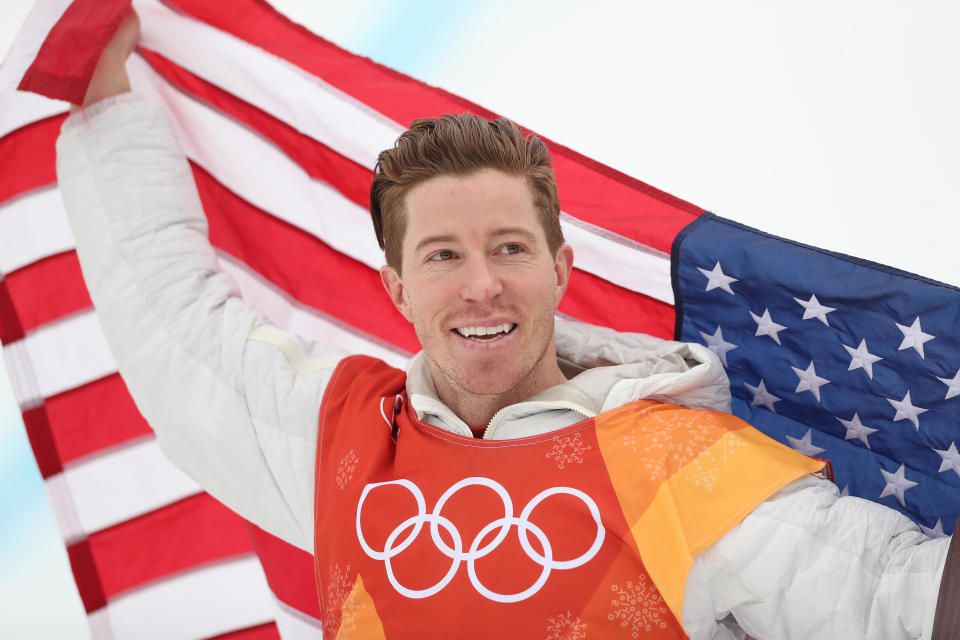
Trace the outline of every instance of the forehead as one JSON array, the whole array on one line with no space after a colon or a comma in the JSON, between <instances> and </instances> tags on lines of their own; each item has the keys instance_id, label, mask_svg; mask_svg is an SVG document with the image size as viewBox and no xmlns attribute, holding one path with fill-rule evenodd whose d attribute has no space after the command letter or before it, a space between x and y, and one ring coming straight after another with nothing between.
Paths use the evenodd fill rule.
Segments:
<instances>
[{"instance_id":1,"label":"forehead","mask_svg":"<svg viewBox=\"0 0 960 640\"><path fill-rule=\"evenodd\" d=\"M405 196L406 229L404 249L416 245L418 238L439 233L457 235L468 235L492 230L502 225L535 228L540 227L531 189L523 176L510 175L496 169L484 169L465 176L437 176L415 186Z\"/></svg>"}]
</instances>

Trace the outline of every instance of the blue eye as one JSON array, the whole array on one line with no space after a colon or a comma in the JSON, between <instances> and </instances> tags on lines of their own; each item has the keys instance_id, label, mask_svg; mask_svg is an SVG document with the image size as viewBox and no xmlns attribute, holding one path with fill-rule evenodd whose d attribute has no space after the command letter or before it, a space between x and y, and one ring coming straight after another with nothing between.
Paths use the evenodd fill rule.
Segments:
<instances>
[{"instance_id":1,"label":"blue eye","mask_svg":"<svg viewBox=\"0 0 960 640\"><path fill-rule=\"evenodd\" d=\"M514 244L507 244L500 247L500 252L510 255L517 254L523 251L522 245Z\"/></svg>"},{"instance_id":2,"label":"blue eye","mask_svg":"<svg viewBox=\"0 0 960 640\"><path fill-rule=\"evenodd\" d=\"M446 250L435 253L430 258L431 261L446 261L452 259L454 256L453 252Z\"/></svg>"}]
</instances>

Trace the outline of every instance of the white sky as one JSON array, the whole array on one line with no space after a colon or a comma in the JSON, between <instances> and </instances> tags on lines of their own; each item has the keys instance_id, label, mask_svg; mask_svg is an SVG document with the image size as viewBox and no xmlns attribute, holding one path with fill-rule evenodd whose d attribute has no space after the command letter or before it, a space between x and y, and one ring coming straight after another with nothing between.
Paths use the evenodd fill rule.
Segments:
<instances>
[{"instance_id":1,"label":"white sky","mask_svg":"<svg viewBox=\"0 0 960 640\"><path fill-rule=\"evenodd\" d=\"M361 0L345 3L291 0L283 3L285 13L335 42L486 106L585 154L716 213L775 234L895 266L960 286L960 253L955 249L960 223L960 82L959 4L951 1L811 0L802 3L684 0L669 2L468 2ZM0 527L0 637L18 637L27 624L40 637L84 637L87 632L58 543L4 376L0 376L0 512L10 514L25 497L34 502ZM0 10L0 54L6 51L31 2L4 0Z\"/></svg>"}]
</instances>

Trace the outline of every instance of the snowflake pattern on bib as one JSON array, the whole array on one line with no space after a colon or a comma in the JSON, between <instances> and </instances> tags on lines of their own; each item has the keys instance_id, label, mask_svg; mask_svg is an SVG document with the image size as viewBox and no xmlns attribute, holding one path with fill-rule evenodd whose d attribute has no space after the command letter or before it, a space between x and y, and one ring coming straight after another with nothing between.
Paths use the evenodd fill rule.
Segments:
<instances>
[{"instance_id":1,"label":"snowflake pattern on bib","mask_svg":"<svg viewBox=\"0 0 960 640\"><path fill-rule=\"evenodd\" d=\"M352 589L353 585L349 578L351 566L347 564L344 568L339 565L331 566L325 586L325 593L323 631L325 637L336 638L337 631L342 625L343 607Z\"/></svg>"},{"instance_id":2,"label":"snowflake pattern on bib","mask_svg":"<svg viewBox=\"0 0 960 640\"><path fill-rule=\"evenodd\" d=\"M714 489L714 483L721 467L726 464L733 455L748 445L741 438L722 437L716 445L708 449L690 463L691 473L685 475L685 481L699 487L704 487L708 493L712 493Z\"/></svg>"},{"instance_id":3,"label":"snowflake pattern on bib","mask_svg":"<svg viewBox=\"0 0 960 640\"><path fill-rule=\"evenodd\" d=\"M656 413L651 415L635 428L623 434L620 444L638 456L644 467L649 472L651 481L661 481L674 473L706 450L726 431L706 412L684 410Z\"/></svg>"},{"instance_id":4,"label":"snowflake pattern on bib","mask_svg":"<svg viewBox=\"0 0 960 640\"><path fill-rule=\"evenodd\" d=\"M567 465L583 463L583 454L591 450L592 446L582 441L580 432L556 438L552 449L546 453L547 457L553 459L556 463L559 469L563 469Z\"/></svg>"},{"instance_id":5,"label":"snowflake pattern on bib","mask_svg":"<svg viewBox=\"0 0 960 640\"><path fill-rule=\"evenodd\" d=\"M633 580L627 580L624 585L615 584L610 586L614 596L611 602L611 611L607 616L610 621L619 621L619 626L624 629L629 629L632 638L638 638L641 633L650 632L658 629L663 630L667 628L667 621L670 616L667 606L661 595L650 581L645 576L641 575Z\"/></svg>"},{"instance_id":6,"label":"snowflake pattern on bib","mask_svg":"<svg viewBox=\"0 0 960 640\"><path fill-rule=\"evenodd\" d=\"M587 638L586 631L587 624L583 622L569 611L548 619L548 626L546 640L583 640Z\"/></svg>"},{"instance_id":7,"label":"snowflake pattern on bib","mask_svg":"<svg viewBox=\"0 0 960 640\"><path fill-rule=\"evenodd\" d=\"M351 480L359 462L359 458L352 448L342 458L338 465L336 479L337 486L342 490Z\"/></svg>"}]
</instances>

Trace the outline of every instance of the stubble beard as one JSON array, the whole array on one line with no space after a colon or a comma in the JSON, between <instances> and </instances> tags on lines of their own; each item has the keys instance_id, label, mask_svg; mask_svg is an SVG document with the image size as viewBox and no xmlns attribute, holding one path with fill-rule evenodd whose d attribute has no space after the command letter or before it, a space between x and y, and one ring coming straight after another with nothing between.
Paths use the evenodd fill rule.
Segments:
<instances>
[{"instance_id":1,"label":"stubble beard","mask_svg":"<svg viewBox=\"0 0 960 640\"><path fill-rule=\"evenodd\" d=\"M544 389L538 388L540 374L539 369L550 364L546 358L555 358L555 353L547 353L553 350L553 313L542 312L534 321L537 340L534 351L513 366L510 370L498 371L498 362L480 363L475 367L469 368L450 356L451 362L446 366L435 360L428 351L426 355L430 363L433 380L441 400L459 414L464 411L471 413L475 409L491 415L503 407L525 400ZM433 331L423 332L416 330L422 345L433 342Z\"/></svg>"}]
</instances>

